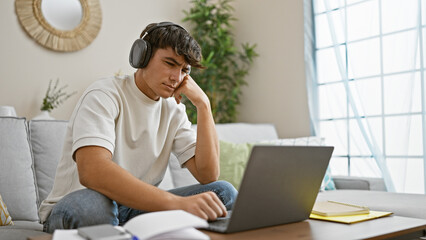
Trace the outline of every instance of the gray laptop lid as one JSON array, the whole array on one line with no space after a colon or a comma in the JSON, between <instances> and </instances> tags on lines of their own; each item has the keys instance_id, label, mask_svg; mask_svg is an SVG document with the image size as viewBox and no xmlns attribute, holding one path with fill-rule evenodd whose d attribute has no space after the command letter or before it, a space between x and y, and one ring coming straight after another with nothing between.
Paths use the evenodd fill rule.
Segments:
<instances>
[{"instance_id":1,"label":"gray laptop lid","mask_svg":"<svg viewBox=\"0 0 426 240\"><path fill-rule=\"evenodd\" d=\"M334 147L312 146L268 146L260 145L254 146L241 183L239 193L233 208L232 215L227 228L224 232L235 232L252 229L294 222L302 221L308 218L319 190L331 156Z\"/></svg>"}]
</instances>

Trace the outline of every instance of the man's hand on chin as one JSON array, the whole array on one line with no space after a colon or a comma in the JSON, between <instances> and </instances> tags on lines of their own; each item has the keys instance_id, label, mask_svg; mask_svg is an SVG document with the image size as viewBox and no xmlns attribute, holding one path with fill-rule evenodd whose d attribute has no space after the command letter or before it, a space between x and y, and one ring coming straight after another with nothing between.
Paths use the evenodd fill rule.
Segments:
<instances>
[{"instance_id":1,"label":"man's hand on chin","mask_svg":"<svg viewBox=\"0 0 426 240\"><path fill-rule=\"evenodd\" d=\"M186 96L191 102L194 106L198 108L200 106L204 105L209 102L209 100L207 96L204 92L193 79L190 75L186 75L188 76L185 76L179 87L174 91L173 96L178 104L181 102L182 98L182 94Z\"/></svg>"}]
</instances>

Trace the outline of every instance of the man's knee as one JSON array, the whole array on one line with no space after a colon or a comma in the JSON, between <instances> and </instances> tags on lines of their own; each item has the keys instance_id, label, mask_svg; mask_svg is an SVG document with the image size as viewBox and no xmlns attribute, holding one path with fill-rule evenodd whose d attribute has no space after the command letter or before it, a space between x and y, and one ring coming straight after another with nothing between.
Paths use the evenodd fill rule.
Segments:
<instances>
[{"instance_id":1,"label":"man's knee","mask_svg":"<svg viewBox=\"0 0 426 240\"><path fill-rule=\"evenodd\" d=\"M238 192L232 184L228 182L223 180L220 180L215 182L211 183L212 184L215 191L218 196L224 204L227 209L231 210L234 203L237 197L238 193Z\"/></svg>"},{"instance_id":2,"label":"man's knee","mask_svg":"<svg viewBox=\"0 0 426 240\"><path fill-rule=\"evenodd\" d=\"M117 206L115 202L103 195L95 191L88 189L82 189L68 194L55 205L49 217L46 221L44 230L51 233L56 229L75 229L79 227L101 224L109 224L118 225L117 212L118 214Z\"/></svg>"}]
</instances>

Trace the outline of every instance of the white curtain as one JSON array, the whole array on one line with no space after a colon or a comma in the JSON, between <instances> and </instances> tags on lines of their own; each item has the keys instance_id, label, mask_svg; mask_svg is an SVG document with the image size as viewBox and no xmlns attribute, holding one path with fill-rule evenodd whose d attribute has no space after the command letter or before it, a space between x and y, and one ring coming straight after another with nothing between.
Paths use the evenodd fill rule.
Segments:
<instances>
[{"instance_id":1,"label":"white curtain","mask_svg":"<svg viewBox=\"0 0 426 240\"><path fill-rule=\"evenodd\" d=\"M308 91L313 132L326 138L327 143L336 146L331 165L332 175L350 175L372 177L383 177L389 191L424 193L426 168L424 152L425 146L425 109L424 88L425 70L424 66L425 56L426 16L422 16L422 11L426 13L425 0L331 0L314 0L309 3L305 2L305 45L306 61Z\"/></svg>"}]
</instances>

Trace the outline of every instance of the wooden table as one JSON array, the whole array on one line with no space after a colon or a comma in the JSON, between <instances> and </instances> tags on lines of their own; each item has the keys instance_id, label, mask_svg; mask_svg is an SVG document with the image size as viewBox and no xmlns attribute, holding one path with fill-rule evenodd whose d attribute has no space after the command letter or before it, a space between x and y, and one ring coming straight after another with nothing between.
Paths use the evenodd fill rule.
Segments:
<instances>
[{"instance_id":1,"label":"wooden table","mask_svg":"<svg viewBox=\"0 0 426 240\"><path fill-rule=\"evenodd\" d=\"M362 239L414 239L426 235L426 220L395 216L390 216L363 222L351 224L346 224L322 221L318 220L306 220L302 222L288 224L229 234L221 234L203 230L213 240L254 240L263 239L280 240L284 239L301 240L323 240ZM29 238L32 240L51 240L51 235Z\"/></svg>"},{"instance_id":2,"label":"wooden table","mask_svg":"<svg viewBox=\"0 0 426 240\"><path fill-rule=\"evenodd\" d=\"M212 240L237 240L242 239L246 240L269 239L273 240L276 239L308 240L312 239L319 240L325 240L360 239L413 239L426 235L426 220L395 216L390 216L377 219L351 224L346 224L322 221L318 220L308 220L301 222L247 231L229 234L222 234L206 231L202 231L210 236Z\"/></svg>"}]
</instances>

